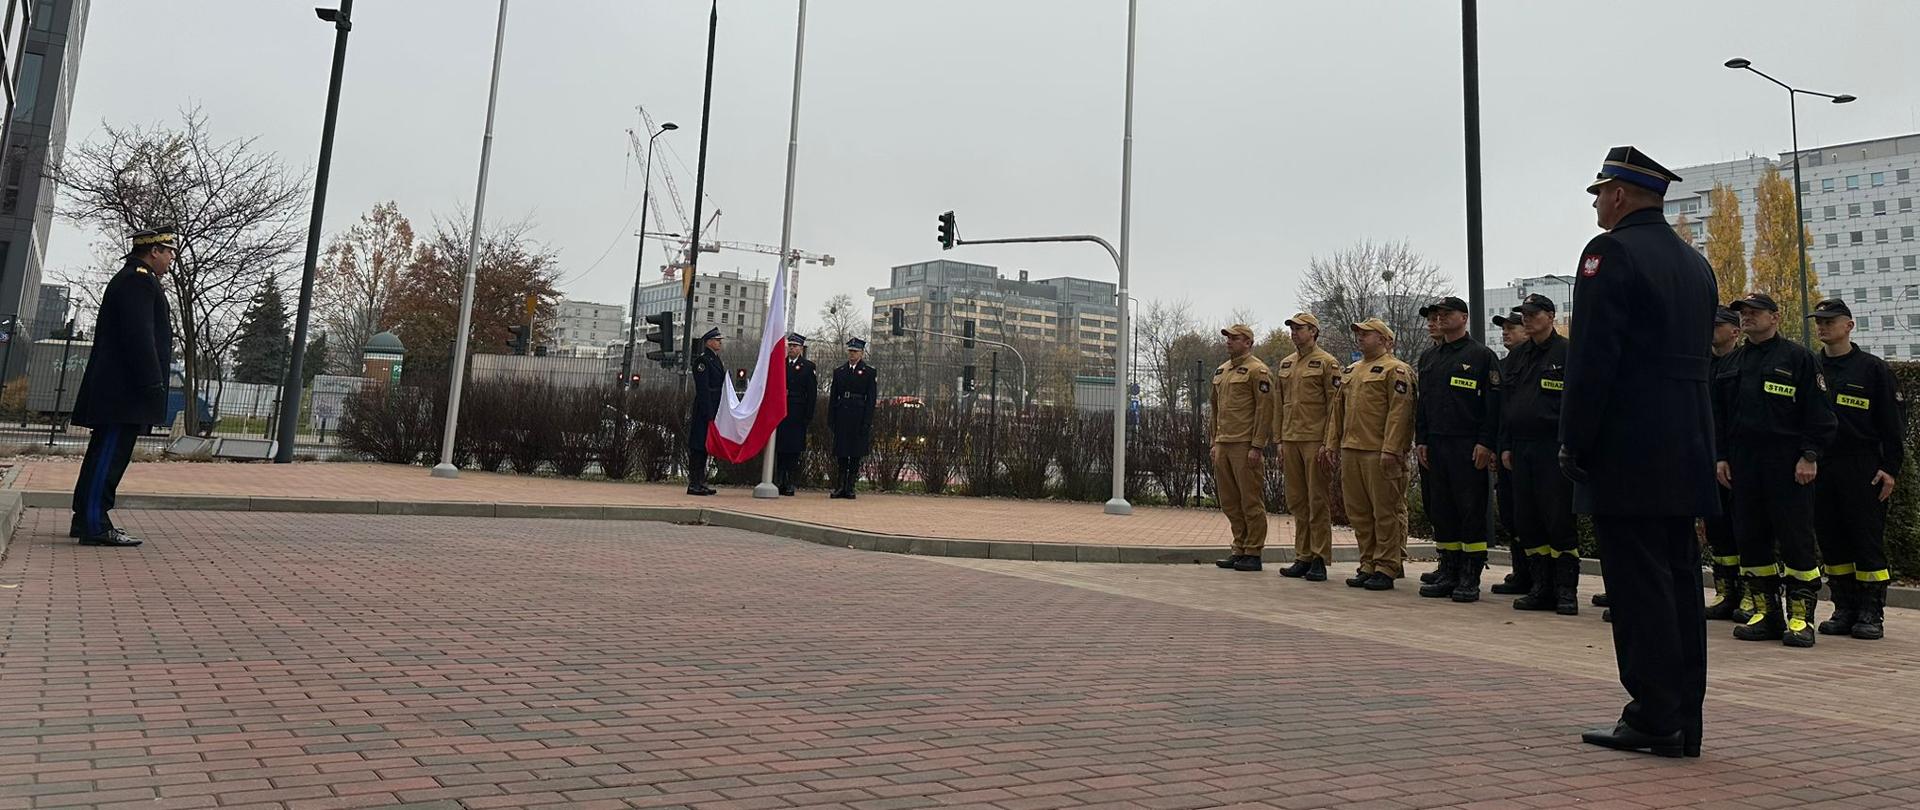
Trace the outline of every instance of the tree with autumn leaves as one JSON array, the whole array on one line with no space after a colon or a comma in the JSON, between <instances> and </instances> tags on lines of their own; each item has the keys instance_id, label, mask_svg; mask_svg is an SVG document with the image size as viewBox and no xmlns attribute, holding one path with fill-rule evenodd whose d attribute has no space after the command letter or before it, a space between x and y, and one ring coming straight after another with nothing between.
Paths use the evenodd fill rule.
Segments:
<instances>
[{"instance_id":1,"label":"tree with autumn leaves","mask_svg":"<svg viewBox=\"0 0 1920 810\"><path fill-rule=\"evenodd\" d=\"M1705 250L1708 261L1714 271L1722 299L1731 301L1748 291L1748 270L1744 240L1744 220L1735 191L1724 184L1716 182L1709 196L1710 214L1708 218Z\"/></svg>"},{"instance_id":2,"label":"tree with autumn leaves","mask_svg":"<svg viewBox=\"0 0 1920 810\"><path fill-rule=\"evenodd\" d=\"M467 261L470 234L468 218L464 216L436 222L433 232L417 243L412 259L398 275L384 309L385 319L407 347L407 373L441 374L450 364ZM471 353L505 353L511 326L524 323L526 298L535 297L535 343L545 338L542 326L558 300L558 255L530 238L531 225L524 222L482 230L470 334L466 350Z\"/></svg>"},{"instance_id":3,"label":"tree with autumn leaves","mask_svg":"<svg viewBox=\"0 0 1920 810\"><path fill-rule=\"evenodd\" d=\"M1756 189L1756 239L1753 251L1751 290L1768 293L1778 303L1785 323L1799 323L1809 310L1810 302L1802 296L1800 274L1804 258L1799 249L1799 223L1792 184L1774 166L1769 166ZM1819 298L1818 280L1810 261L1806 261L1808 294L1816 302Z\"/></svg>"}]
</instances>

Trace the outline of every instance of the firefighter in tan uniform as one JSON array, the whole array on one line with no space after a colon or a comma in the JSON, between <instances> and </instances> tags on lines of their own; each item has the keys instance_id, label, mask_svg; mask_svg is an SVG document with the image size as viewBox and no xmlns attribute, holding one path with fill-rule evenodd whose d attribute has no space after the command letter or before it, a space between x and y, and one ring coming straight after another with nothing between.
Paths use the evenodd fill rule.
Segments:
<instances>
[{"instance_id":1,"label":"firefighter in tan uniform","mask_svg":"<svg viewBox=\"0 0 1920 810\"><path fill-rule=\"evenodd\" d=\"M1341 370L1334 357L1319 346L1320 326L1316 315L1299 313L1285 321L1296 349L1274 371L1273 439L1278 443L1288 508L1293 517L1295 553L1294 563L1280 572L1283 576L1317 582L1327 580L1326 565L1331 562L1330 476L1319 458L1327 432L1330 402Z\"/></svg>"},{"instance_id":2,"label":"firefighter in tan uniform","mask_svg":"<svg viewBox=\"0 0 1920 810\"><path fill-rule=\"evenodd\" d=\"M1322 454L1329 457L1338 452L1346 512L1358 539L1360 559L1358 573L1345 584L1378 591L1393 589L1394 580L1402 576L1407 533L1406 497L1408 482L1407 458L1413 437L1416 390L1412 369L1390 353L1395 335L1384 322L1377 318L1351 325L1363 357L1348 367L1339 381Z\"/></svg>"},{"instance_id":3,"label":"firefighter in tan uniform","mask_svg":"<svg viewBox=\"0 0 1920 810\"><path fill-rule=\"evenodd\" d=\"M1251 352L1255 337L1251 327L1238 323L1220 332L1227 340L1229 359L1218 367L1213 378L1211 404L1212 459L1219 502L1230 523L1232 534L1231 556L1215 561L1219 567L1242 571L1259 571L1268 527L1264 498L1263 454L1271 442L1273 389L1268 367Z\"/></svg>"}]
</instances>

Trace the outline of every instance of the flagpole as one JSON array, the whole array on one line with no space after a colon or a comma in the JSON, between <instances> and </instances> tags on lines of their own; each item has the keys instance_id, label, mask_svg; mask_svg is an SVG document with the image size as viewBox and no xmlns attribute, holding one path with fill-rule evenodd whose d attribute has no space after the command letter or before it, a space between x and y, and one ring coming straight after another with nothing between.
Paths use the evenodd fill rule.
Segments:
<instances>
[{"instance_id":1,"label":"flagpole","mask_svg":"<svg viewBox=\"0 0 1920 810\"><path fill-rule=\"evenodd\" d=\"M798 15L790 124L789 145L787 158L783 215L778 272L784 277L790 271L791 231L796 174L797 144L800 109L800 98L807 0L798 0ZM754 498L779 498L779 489L773 482L777 438L768 442L762 453L762 481L753 489ZM792 313L782 306L783 318L778 327L785 331ZM784 358L781 367L784 373ZM809 394L817 396L817 391Z\"/></svg>"}]
</instances>

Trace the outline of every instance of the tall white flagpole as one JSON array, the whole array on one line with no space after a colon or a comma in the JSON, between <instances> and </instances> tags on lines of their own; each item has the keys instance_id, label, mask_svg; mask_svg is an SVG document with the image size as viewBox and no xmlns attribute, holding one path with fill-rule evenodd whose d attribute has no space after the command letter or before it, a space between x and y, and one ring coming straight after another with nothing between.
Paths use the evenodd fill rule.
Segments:
<instances>
[{"instance_id":1,"label":"tall white flagpole","mask_svg":"<svg viewBox=\"0 0 1920 810\"><path fill-rule=\"evenodd\" d=\"M783 279L791 270L791 231L795 185L801 86L807 0L798 0L798 15L791 109L789 144L786 169L785 190L779 261L779 271ZM767 443L762 456L762 482L755 486L753 493L755 498L779 498L779 489L773 482L777 438ZM792 314L789 310L786 314L789 320ZM780 373L784 373L784 362Z\"/></svg>"}]
</instances>

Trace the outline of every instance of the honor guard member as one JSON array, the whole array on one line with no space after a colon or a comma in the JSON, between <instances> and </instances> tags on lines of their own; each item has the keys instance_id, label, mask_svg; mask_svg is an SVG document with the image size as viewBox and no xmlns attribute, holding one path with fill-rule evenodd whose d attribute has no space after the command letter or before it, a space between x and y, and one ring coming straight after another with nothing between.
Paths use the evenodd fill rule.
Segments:
<instances>
[{"instance_id":1,"label":"honor guard member","mask_svg":"<svg viewBox=\"0 0 1920 810\"><path fill-rule=\"evenodd\" d=\"M786 384L787 412L776 430L776 483L782 496L795 495L795 482L798 476L800 461L806 447L806 436L815 415L818 396L816 366L806 355L806 341L805 336L795 333L787 336Z\"/></svg>"},{"instance_id":2,"label":"honor guard member","mask_svg":"<svg viewBox=\"0 0 1920 810\"><path fill-rule=\"evenodd\" d=\"M833 454L836 460L836 487L829 498L854 499L861 460L869 453L872 421L877 403L876 369L864 362L865 340L851 337L846 343L848 362L834 370L830 384L828 422L833 435Z\"/></svg>"},{"instance_id":3,"label":"honor guard member","mask_svg":"<svg viewBox=\"0 0 1920 810\"><path fill-rule=\"evenodd\" d=\"M1743 591L1753 593L1751 617L1733 630L1736 640L1778 640L1791 647L1811 647L1815 641L1814 611L1821 586L1814 531L1814 484L1822 455L1835 436L1836 422L1818 358L1805 347L1778 334L1782 314L1769 294L1754 292L1728 305L1740 316L1747 343L1742 352L1726 424L1720 427L1718 478L1733 492L1734 530L1739 551ZM1786 609L1781 610L1784 584Z\"/></svg>"},{"instance_id":4,"label":"honor guard member","mask_svg":"<svg viewBox=\"0 0 1920 810\"><path fill-rule=\"evenodd\" d=\"M1815 483L1816 532L1834 605L1831 618L1817 626L1820 633L1875 641L1883 637L1883 612L1890 573L1884 547L1886 512L1903 464L1904 406L1887 362L1852 343L1853 318L1845 301L1830 299L1820 302L1813 311L1823 349L1820 359L1838 426L1835 438L1820 462L1820 474Z\"/></svg>"},{"instance_id":5,"label":"honor guard member","mask_svg":"<svg viewBox=\"0 0 1920 810\"><path fill-rule=\"evenodd\" d=\"M1345 581L1348 586L1378 591L1393 589L1395 580L1403 575L1407 528L1406 495L1408 480L1407 456L1413 435L1416 388L1411 367L1391 354L1395 334L1382 320L1374 318L1350 326L1363 357L1346 368L1338 380L1322 454L1325 461L1339 460L1344 506L1359 543L1360 562L1356 576Z\"/></svg>"},{"instance_id":6,"label":"honor guard member","mask_svg":"<svg viewBox=\"0 0 1920 810\"><path fill-rule=\"evenodd\" d=\"M1466 326L1469 308L1465 301L1449 295L1418 310L1427 321L1429 335L1435 342L1418 359L1418 387L1421 393L1416 408L1415 455L1424 471L1421 486L1440 561L1436 579L1418 590L1421 596L1469 603L1478 600L1487 547L1489 484L1488 472L1493 468L1499 409L1496 387L1500 384L1497 357L1489 347L1473 339Z\"/></svg>"},{"instance_id":7,"label":"honor guard member","mask_svg":"<svg viewBox=\"0 0 1920 810\"><path fill-rule=\"evenodd\" d=\"M138 436L165 422L172 351L170 312L161 281L172 265L178 249L177 228L170 226L134 232L121 269L111 278L101 299L87 365L73 404L72 422L92 429L73 494L71 533L83 546L136 547L143 543L112 523L109 514Z\"/></svg>"},{"instance_id":8,"label":"honor guard member","mask_svg":"<svg viewBox=\"0 0 1920 810\"><path fill-rule=\"evenodd\" d=\"M1555 330L1556 304L1544 295L1530 293L1518 308L1528 341L1513 353L1501 404L1502 428L1502 465L1513 472L1519 534L1530 570L1530 591L1513 602L1514 610L1555 612L1561 615L1577 615L1580 561L1573 505L1573 486L1558 465L1558 441L1569 341Z\"/></svg>"},{"instance_id":9,"label":"honor guard member","mask_svg":"<svg viewBox=\"0 0 1920 810\"><path fill-rule=\"evenodd\" d=\"M1267 516L1264 501L1263 454L1271 442L1273 388L1268 366L1251 352L1255 340L1253 330L1241 323L1222 330L1230 357L1217 368L1212 380L1210 407L1211 454L1218 500L1229 521L1232 537L1230 557L1215 561L1219 567L1242 571L1260 571L1267 529Z\"/></svg>"},{"instance_id":10,"label":"honor guard member","mask_svg":"<svg viewBox=\"0 0 1920 810\"><path fill-rule=\"evenodd\" d=\"M1743 623L1752 615L1751 603L1745 600L1739 582L1740 555L1733 528L1732 488L1722 485L1717 488L1722 514L1707 517L1702 521L1712 566L1715 600L1705 608L1706 620L1730 620ZM1726 424L1733 394L1738 384L1738 361L1742 348L1739 315L1722 306L1715 311L1710 371L1716 427Z\"/></svg>"},{"instance_id":11,"label":"honor guard member","mask_svg":"<svg viewBox=\"0 0 1920 810\"><path fill-rule=\"evenodd\" d=\"M1513 541L1509 544L1513 571L1489 589L1495 594L1515 595L1528 593L1531 589L1531 574L1515 520L1515 500L1511 470L1503 464L1496 471L1495 499L1497 508L1496 513L1502 528ZM1501 340L1508 353L1501 361L1500 370L1503 382L1512 380L1512 364L1517 359L1516 350L1527 342L1521 315L1517 307L1505 315L1497 315L1492 318L1493 325L1501 329ZM1438 575L1438 571L1421 575L1423 584L1430 584ZM1506 437L1498 436L1501 445L1494 448L1497 454L1504 454Z\"/></svg>"},{"instance_id":12,"label":"honor guard member","mask_svg":"<svg viewBox=\"0 0 1920 810\"><path fill-rule=\"evenodd\" d=\"M1604 563L1603 574L1613 614L1613 641L1622 684L1632 698L1612 727L1582 734L1585 743L1666 756L1699 755L1706 680L1706 647L1696 518L1716 513L1708 348L1718 293L1713 273L1703 256L1674 233L1661 212L1668 183L1681 179L1632 146L1610 151L1589 191L1602 233L1588 241L1574 268L1579 316L1572 318L1560 419L1561 467L1574 483L1575 512L1591 515Z\"/></svg>"},{"instance_id":13,"label":"honor guard member","mask_svg":"<svg viewBox=\"0 0 1920 810\"><path fill-rule=\"evenodd\" d=\"M702 351L695 356L693 368L694 403L691 410L687 439L688 467L688 495L713 496L717 491L706 485L708 453L706 445L708 430L720 407L722 386L727 385L727 374L718 352L723 346L723 337L718 327L709 329L702 337Z\"/></svg>"},{"instance_id":14,"label":"honor guard member","mask_svg":"<svg viewBox=\"0 0 1920 810\"><path fill-rule=\"evenodd\" d=\"M1326 580L1332 553L1330 471L1319 460L1327 430L1330 401L1340 370L1335 358L1319 346L1320 326L1316 316L1302 312L1285 321L1296 351L1283 360L1274 372L1273 438L1279 446L1288 508L1293 515L1295 560L1281 575L1318 582Z\"/></svg>"}]
</instances>

